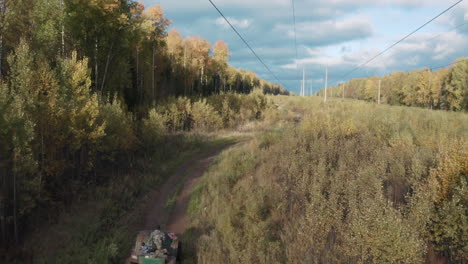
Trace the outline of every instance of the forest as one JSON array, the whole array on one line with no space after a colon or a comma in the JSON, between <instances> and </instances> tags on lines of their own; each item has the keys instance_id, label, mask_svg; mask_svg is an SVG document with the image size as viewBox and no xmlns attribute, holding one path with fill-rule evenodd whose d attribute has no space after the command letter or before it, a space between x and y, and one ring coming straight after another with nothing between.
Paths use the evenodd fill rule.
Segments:
<instances>
[{"instance_id":1,"label":"forest","mask_svg":"<svg viewBox=\"0 0 468 264\"><path fill-rule=\"evenodd\" d=\"M140 2L126 0L2 0L0 5L0 242L2 249L15 248L36 228L42 225L55 222L59 214L77 200L86 199L88 190L114 182L129 180L124 174L134 169L139 160L152 158L163 164L176 156L186 148L193 148L192 139L174 135L168 140L168 135L180 131L199 131L228 128L245 121L260 118L268 103L263 94L289 94L281 86L261 80L255 73L228 65L230 54L227 43L219 41L213 45L198 36L184 37L175 29L168 31L171 21L165 17L161 6L144 7ZM128 189L128 201L132 201L137 192ZM122 191L114 187L113 196Z\"/></svg>"},{"instance_id":2,"label":"forest","mask_svg":"<svg viewBox=\"0 0 468 264\"><path fill-rule=\"evenodd\" d=\"M380 81L380 101L387 104L423 107L430 109L437 109L453 111L468 111L468 59L462 57L446 67L443 67L436 71L427 68L423 69L418 69L407 72L395 72L390 75L381 77L377 76L366 78L352 79L347 82L334 87L329 88L329 92L328 96L351 98L369 101L378 102L378 98L379 94L378 89ZM317 94L324 95L323 90Z\"/></svg>"}]
</instances>

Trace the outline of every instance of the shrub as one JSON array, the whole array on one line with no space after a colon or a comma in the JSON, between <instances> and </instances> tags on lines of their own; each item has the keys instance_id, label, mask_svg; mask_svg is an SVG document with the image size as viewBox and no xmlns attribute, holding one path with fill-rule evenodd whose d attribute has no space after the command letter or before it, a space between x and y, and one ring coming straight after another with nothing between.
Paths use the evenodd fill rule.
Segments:
<instances>
[{"instance_id":1,"label":"shrub","mask_svg":"<svg viewBox=\"0 0 468 264\"><path fill-rule=\"evenodd\" d=\"M206 101L206 99L202 99L202 100L194 102L192 106L193 129L196 131L213 131L222 128L222 121L220 116L215 110L213 106L209 105Z\"/></svg>"},{"instance_id":2,"label":"shrub","mask_svg":"<svg viewBox=\"0 0 468 264\"><path fill-rule=\"evenodd\" d=\"M144 119L142 123L141 136L142 142L147 149L152 149L156 148L165 134L167 130L166 129L167 118L165 115L158 113L154 108L149 111L148 118Z\"/></svg>"},{"instance_id":3,"label":"shrub","mask_svg":"<svg viewBox=\"0 0 468 264\"><path fill-rule=\"evenodd\" d=\"M136 149L137 139L134 132L133 121L131 114L126 112L123 108L121 103L115 98L110 102L105 102L100 105L100 109L99 122L106 124L105 131L105 136L101 139L100 150L102 154L101 158L113 161L118 154L123 154L131 152Z\"/></svg>"},{"instance_id":4,"label":"shrub","mask_svg":"<svg viewBox=\"0 0 468 264\"><path fill-rule=\"evenodd\" d=\"M429 183L434 187L433 197L434 207L430 223L431 239L439 252L448 257L451 262L461 262L468 258L468 239L467 235L468 229L468 219L466 216L466 212L468 204L468 145L466 142L451 147L449 152L445 154L438 167L432 171Z\"/></svg>"},{"instance_id":5,"label":"shrub","mask_svg":"<svg viewBox=\"0 0 468 264\"><path fill-rule=\"evenodd\" d=\"M189 131L192 127L193 120L192 119L192 105L190 99L183 97L185 98L173 98L169 99L166 103L160 106L159 110L165 117L165 125L168 130L173 132L178 131Z\"/></svg>"}]
</instances>

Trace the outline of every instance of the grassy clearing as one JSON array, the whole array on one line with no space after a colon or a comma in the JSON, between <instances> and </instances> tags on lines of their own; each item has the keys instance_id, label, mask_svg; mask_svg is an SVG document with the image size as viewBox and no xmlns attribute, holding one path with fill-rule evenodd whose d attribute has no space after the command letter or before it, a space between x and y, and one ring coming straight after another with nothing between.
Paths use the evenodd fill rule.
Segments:
<instances>
[{"instance_id":1,"label":"grassy clearing","mask_svg":"<svg viewBox=\"0 0 468 264\"><path fill-rule=\"evenodd\" d=\"M319 98L293 98L277 97L278 113L274 127L260 134L251 142L228 150L222 153L194 191L189 209L194 223L186 239L194 245L190 250L195 256L189 261L201 263L335 263L435 263L438 258L452 263L461 263L468 258L466 231L468 227L467 215L468 149L468 114L401 107L383 106L349 100L334 100L324 105Z\"/></svg>"}]
</instances>

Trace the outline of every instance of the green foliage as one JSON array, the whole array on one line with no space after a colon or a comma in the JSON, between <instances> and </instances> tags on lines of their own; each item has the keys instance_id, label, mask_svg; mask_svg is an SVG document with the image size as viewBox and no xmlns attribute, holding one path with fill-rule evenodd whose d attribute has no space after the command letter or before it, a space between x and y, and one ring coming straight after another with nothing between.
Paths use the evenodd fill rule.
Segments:
<instances>
[{"instance_id":1,"label":"green foliage","mask_svg":"<svg viewBox=\"0 0 468 264\"><path fill-rule=\"evenodd\" d=\"M34 172L37 167L37 163L34 157L31 144L34 139L34 125L28 112L27 108L29 102L25 99L29 96L25 94L24 83L17 80L11 80L17 85L15 90L9 89L5 83L0 83L0 170L2 182L0 200L0 207L2 211L2 216L1 220L3 225L13 227L11 231L5 230L4 236L8 236L18 238L19 234L18 226L36 207L41 183L34 176ZM17 71L17 77L23 74Z\"/></svg>"},{"instance_id":2,"label":"green foliage","mask_svg":"<svg viewBox=\"0 0 468 264\"><path fill-rule=\"evenodd\" d=\"M192 121L191 117L192 107L190 99L186 98L170 98L162 107L163 114L166 118L166 126L168 130L173 132L178 131L190 130L192 125Z\"/></svg>"},{"instance_id":3,"label":"green foliage","mask_svg":"<svg viewBox=\"0 0 468 264\"><path fill-rule=\"evenodd\" d=\"M192 106L192 110L193 128L196 131L212 131L218 129L222 127L222 120L218 113L213 106L207 103L206 99L202 99L202 100L194 102Z\"/></svg>"},{"instance_id":4,"label":"green foliage","mask_svg":"<svg viewBox=\"0 0 468 264\"><path fill-rule=\"evenodd\" d=\"M13 92L20 96L25 100L30 99L34 91L33 87L33 60L31 51L29 46L23 38L19 45L15 50L14 54L10 54L8 57L8 63L10 67L9 85Z\"/></svg>"},{"instance_id":5,"label":"green foliage","mask_svg":"<svg viewBox=\"0 0 468 264\"><path fill-rule=\"evenodd\" d=\"M142 129L142 139L146 146L150 149L156 148L158 144L165 134L166 130L166 119L164 115L158 113L155 109L151 109L148 118L143 120Z\"/></svg>"},{"instance_id":6,"label":"green foliage","mask_svg":"<svg viewBox=\"0 0 468 264\"><path fill-rule=\"evenodd\" d=\"M54 61L59 53L60 54L62 50L61 45L61 38L60 34L63 16L60 6L60 1L36 0L38 1L34 1L34 7L32 13L33 21L35 30L34 31L33 45L32 46L35 51L39 53L38 55L46 57L50 61Z\"/></svg>"},{"instance_id":7,"label":"green foliage","mask_svg":"<svg viewBox=\"0 0 468 264\"><path fill-rule=\"evenodd\" d=\"M60 129L62 136L59 140L58 144L72 153L79 152L85 158L74 165L85 170L91 169L98 142L105 134L104 129L106 124L102 123L98 123L99 109L99 104L97 95L91 93L90 89L91 83L89 72L87 59L81 60L77 60L77 54L73 53L71 58L62 60L60 65L59 78L59 82L60 86L58 103L60 111L58 115Z\"/></svg>"},{"instance_id":8,"label":"green foliage","mask_svg":"<svg viewBox=\"0 0 468 264\"><path fill-rule=\"evenodd\" d=\"M447 254L450 260L455 263L461 263L468 258L468 221L467 217L468 195L467 177L465 176L460 183L455 189L451 199L438 204L432 220L431 228L433 241L436 246L436 249Z\"/></svg>"},{"instance_id":9,"label":"green foliage","mask_svg":"<svg viewBox=\"0 0 468 264\"><path fill-rule=\"evenodd\" d=\"M98 123L105 124L104 135L99 145L100 147L100 152L107 157L110 161L114 161L117 155L125 154L131 152L136 149L136 144L139 143L135 134L134 123L131 114L126 112L121 103L116 97L109 101L100 105L99 117L98 118Z\"/></svg>"},{"instance_id":10,"label":"green foliage","mask_svg":"<svg viewBox=\"0 0 468 264\"><path fill-rule=\"evenodd\" d=\"M450 71L448 77L446 87L443 92L444 99L446 100L446 108L448 109L457 111L462 110L468 110L468 61L462 61L467 59L465 58L460 58L453 67Z\"/></svg>"},{"instance_id":11,"label":"green foliage","mask_svg":"<svg viewBox=\"0 0 468 264\"><path fill-rule=\"evenodd\" d=\"M152 144L156 144L158 137L165 132L187 131L206 132L224 128L232 128L250 121L261 120L263 112L267 109L269 103L264 95L260 94L241 95L239 94L223 94L192 100L186 97L178 98L168 98L165 102L160 104L157 109L151 109L149 113L149 117L143 121L143 126L142 130L143 136L149 142L155 140Z\"/></svg>"},{"instance_id":12,"label":"green foliage","mask_svg":"<svg viewBox=\"0 0 468 264\"><path fill-rule=\"evenodd\" d=\"M439 163L438 167L432 171L429 183L433 191L429 192L432 196L430 200L434 201L433 213L431 215L431 219L426 221L431 230L431 234L430 238L433 242L436 249L441 252L453 262L463 262L468 256L468 239L467 235L468 231L468 221L467 217L468 195L467 187L468 177L468 150L466 142L451 147L450 150Z\"/></svg>"}]
</instances>

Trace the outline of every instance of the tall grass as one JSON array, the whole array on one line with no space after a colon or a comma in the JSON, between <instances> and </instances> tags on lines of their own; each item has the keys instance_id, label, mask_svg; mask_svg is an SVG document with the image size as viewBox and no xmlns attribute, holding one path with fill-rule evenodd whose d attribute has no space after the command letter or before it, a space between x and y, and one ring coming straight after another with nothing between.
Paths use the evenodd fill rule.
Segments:
<instances>
[{"instance_id":1,"label":"tall grass","mask_svg":"<svg viewBox=\"0 0 468 264\"><path fill-rule=\"evenodd\" d=\"M194 221L193 230L202 230L196 240L196 260L201 263L423 263L442 258L451 263L463 263L468 257L467 219L468 133L468 115L403 107L380 106L363 102L335 100L323 105L317 98L275 98L279 107L280 119L289 121L270 132L259 134L253 142L225 151L205 176L190 206Z\"/></svg>"}]
</instances>

